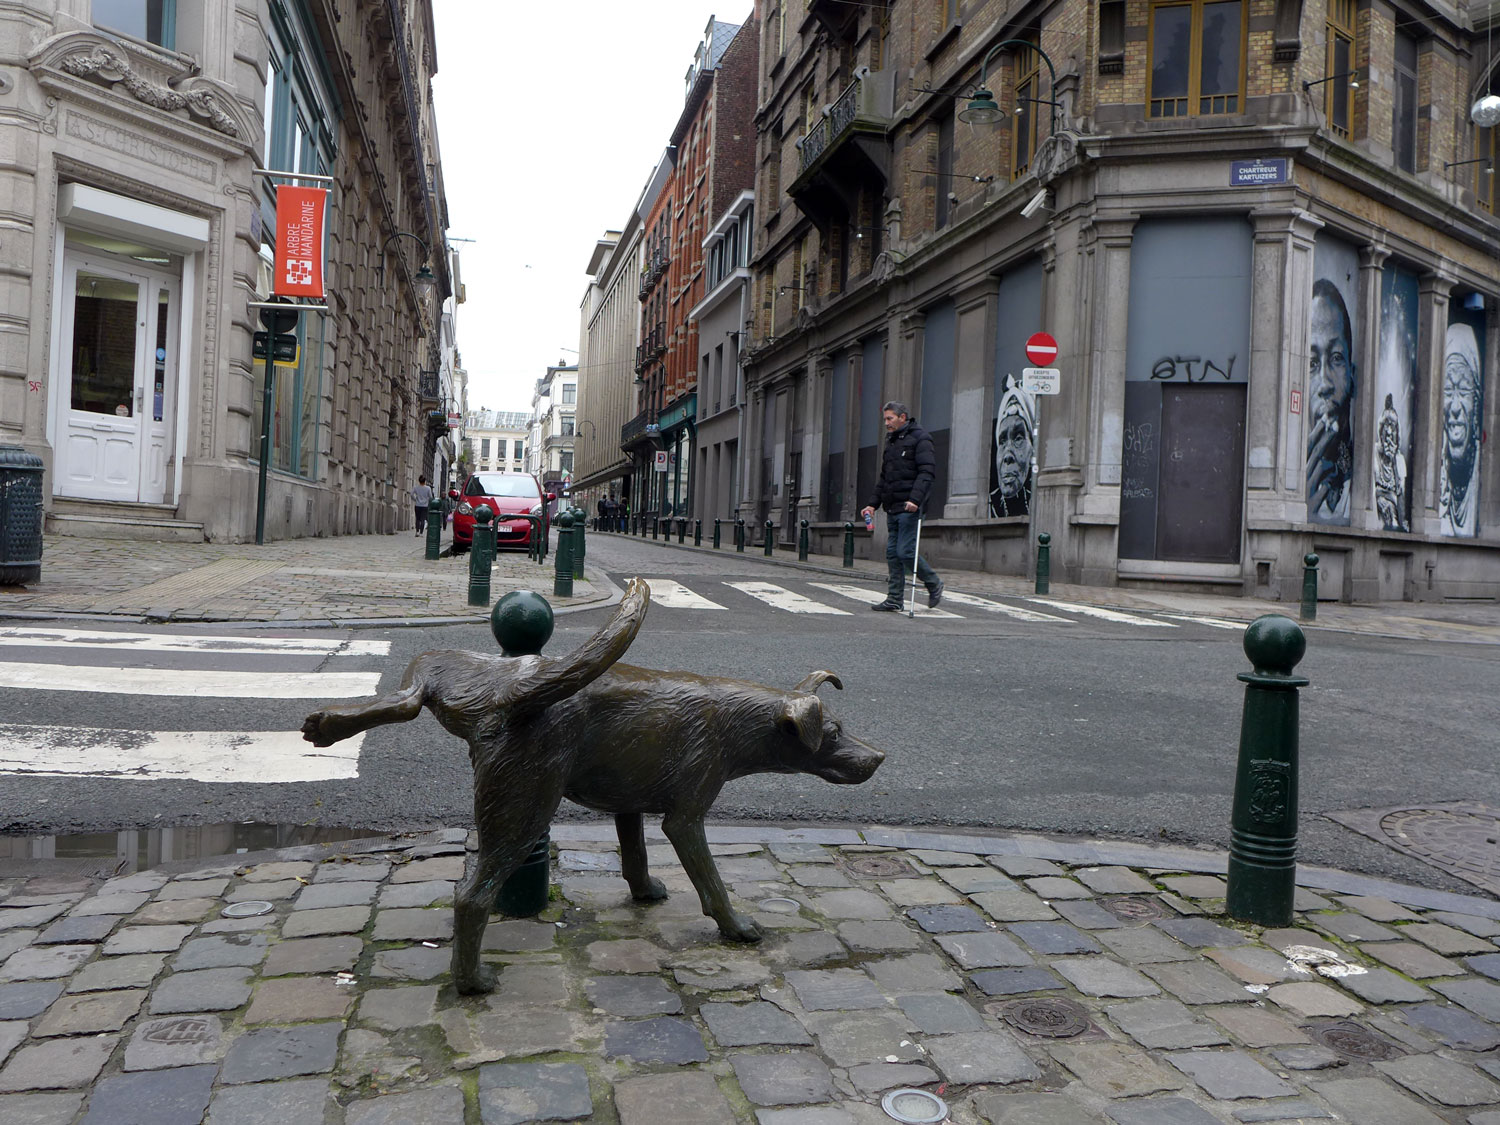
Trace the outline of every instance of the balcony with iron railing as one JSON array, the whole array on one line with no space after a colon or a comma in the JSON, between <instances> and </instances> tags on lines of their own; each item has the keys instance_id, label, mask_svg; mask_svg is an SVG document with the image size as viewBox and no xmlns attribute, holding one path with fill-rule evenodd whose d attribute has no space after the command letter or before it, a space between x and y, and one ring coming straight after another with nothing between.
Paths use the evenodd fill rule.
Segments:
<instances>
[{"instance_id":1,"label":"balcony with iron railing","mask_svg":"<svg viewBox=\"0 0 1500 1125\"><path fill-rule=\"evenodd\" d=\"M658 282L665 274L670 264L670 255L663 245L651 251L642 269L639 297L642 301L646 300Z\"/></svg>"},{"instance_id":2,"label":"balcony with iron railing","mask_svg":"<svg viewBox=\"0 0 1500 1125\"><path fill-rule=\"evenodd\" d=\"M425 403L438 402L442 399L440 377L437 372L420 372L418 380L418 388L419 398Z\"/></svg>"},{"instance_id":3,"label":"balcony with iron railing","mask_svg":"<svg viewBox=\"0 0 1500 1125\"><path fill-rule=\"evenodd\" d=\"M621 446L625 447L644 439L654 437L657 431L654 420L656 411L648 407L624 424L621 431Z\"/></svg>"},{"instance_id":4,"label":"balcony with iron railing","mask_svg":"<svg viewBox=\"0 0 1500 1125\"><path fill-rule=\"evenodd\" d=\"M848 209L847 201L863 187L875 192L883 189L890 179L891 146L887 135L894 116L894 70L865 72L850 83L797 143L799 156L797 176L787 189L803 212L818 223L843 221Z\"/></svg>"}]
</instances>

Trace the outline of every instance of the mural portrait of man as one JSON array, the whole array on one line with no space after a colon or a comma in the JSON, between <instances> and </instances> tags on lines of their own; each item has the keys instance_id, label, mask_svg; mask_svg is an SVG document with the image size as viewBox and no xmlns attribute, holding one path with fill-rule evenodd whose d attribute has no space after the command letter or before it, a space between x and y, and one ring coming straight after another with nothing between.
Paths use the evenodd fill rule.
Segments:
<instances>
[{"instance_id":1,"label":"mural portrait of man","mask_svg":"<svg viewBox=\"0 0 1500 1125\"><path fill-rule=\"evenodd\" d=\"M1353 359L1353 329L1344 296L1332 280L1320 277L1314 284L1310 313L1310 364L1308 389L1309 429L1306 466L1308 520L1333 524L1350 523L1350 497L1354 450L1350 411L1356 390L1356 371Z\"/></svg>"},{"instance_id":2,"label":"mural portrait of man","mask_svg":"<svg viewBox=\"0 0 1500 1125\"><path fill-rule=\"evenodd\" d=\"M1473 327L1463 323L1450 323L1447 328L1442 391L1443 459L1439 514L1442 535L1472 537L1477 534L1478 490L1478 458L1480 439L1480 412L1482 397L1482 369L1478 342Z\"/></svg>"},{"instance_id":3,"label":"mural portrait of man","mask_svg":"<svg viewBox=\"0 0 1500 1125\"><path fill-rule=\"evenodd\" d=\"M1036 422L1036 408L1035 397L1023 390L1014 376L1007 375L998 405L994 431L990 502L990 514L995 517L1028 514L1032 489L1033 438Z\"/></svg>"}]
</instances>

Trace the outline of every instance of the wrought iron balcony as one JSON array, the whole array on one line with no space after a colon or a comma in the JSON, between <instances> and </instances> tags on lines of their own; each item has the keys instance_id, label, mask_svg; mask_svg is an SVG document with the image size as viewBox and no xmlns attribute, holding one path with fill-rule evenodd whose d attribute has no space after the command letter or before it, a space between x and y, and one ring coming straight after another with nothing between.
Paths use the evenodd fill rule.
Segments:
<instances>
[{"instance_id":1,"label":"wrought iron balcony","mask_svg":"<svg viewBox=\"0 0 1500 1125\"><path fill-rule=\"evenodd\" d=\"M665 274L670 264L670 255L663 245L652 250L643 266L639 297L643 301L649 296L657 283Z\"/></svg>"},{"instance_id":2,"label":"wrought iron balcony","mask_svg":"<svg viewBox=\"0 0 1500 1125\"><path fill-rule=\"evenodd\" d=\"M622 426L621 437L621 447L627 446L633 443L655 435L647 429L652 423L652 411L648 409L642 411Z\"/></svg>"},{"instance_id":3,"label":"wrought iron balcony","mask_svg":"<svg viewBox=\"0 0 1500 1125\"><path fill-rule=\"evenodd\" d=\"M418 385L419 398L424 402L437 402L441 400L441 392L440 377L438 373L421 372L419 376Z\"/></svg>"},{"instance_id":4,"label":"wrought iron balcony","mask_svg":"<svg viewBox=\"0 0 1500 1125\"><path fill-rule=\"evenodd\" d=\"M887 134L894 116L895 70L870 71L853 80L799 142L798 174L786 188L802 212L819 224L848 222L849 200L863 191L877 195L890 180L891 145Z\"/></svg>"}]
</instances>

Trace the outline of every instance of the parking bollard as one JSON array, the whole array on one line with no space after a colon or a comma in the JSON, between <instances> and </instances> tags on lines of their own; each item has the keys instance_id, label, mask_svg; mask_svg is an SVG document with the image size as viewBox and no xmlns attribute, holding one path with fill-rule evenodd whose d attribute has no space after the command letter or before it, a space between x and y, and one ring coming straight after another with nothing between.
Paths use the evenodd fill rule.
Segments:
<instances>
[{"instance_id":1,"label":"parking bollard","mask_svg":"<svg viewBox=\"0 0 1500 1125\"><path fill-rule=\"evenodd\" d=\"M687 521L685 517L679 517L677 520L677 540L680 546L685 544Z\"/></svg>"},{"instance_id":2,"label":"parking bollard","mask_svg":"<svg viewBox=\"0 0 1500 1125\"><path fill-rule=\"evenodd\" d=\"M1243 646L1254 670L1236 677L1246 683L1232 814L1225 911L1234 919L1269 927L1289 927L1293 918L1298 802L1299 689L1310 682L1292 672L1307 650L1305 636L1295 621L1273 613L1254 620L1244 633Z\"/></svg>"},{"instance_id":3,"label":"parking bollard","mask_svg":"<svg viewBox=\"0 0 1500 1125\"><path fill-rule=\"evenodd\" d=\"M737 518L735 529L735 548L737 553L744 553L746 542L746 533L745 522L743 518Z\"/></svg>"},{"instance_id":4,"label":"parking bollard","mask_svg":"<svg viewBox=\"0 0 1500 1125\"><path fill-rule=\"evenodd\" d=\"M712 547L715 551L721 549L721 522L720 518L715 518L713 522Z\"/></svg>"},{"instance_id":5,"label":"parking bollard","mask_svg":"<svg viewBox=\"0 0 1500 1125\"><path fill-rule=\"evenodd\" d=\"M441 551L441 542L443 526L443 500L439 497L434 495L427 508L425 559L431 561L439 559Z\"/></svg>"},{"instance_id":6,"label":"parking bollard","mask_svg":"<svg viewBox=\"0 0 1500 1125\"><path fill-rule=\"evenodd\" d=\"M572 552L572 516L563 511L558 518L559 539L556 553L553 597L571 597L573 592L573 575Z\"/></svg>"},{"instance_id":7,"label":"parking bollard","mask_svg":"<svg viewBox=\"0 0 1500 1125\"><path fill-rule=\"evenodd\" d=\"M702 547L702 519L695 519L694 524L694 547Z\"/></svg>"},{"instance_id":8,"label":"parking bollard","mask_svg":"<svg viewBox=\"0 0 1500 1125\"><path fill-rule=\"evenodd\" d=\"M765 557L772 557L774 548L774 525L772 520L768 518L765 522L763 545L763 553Z\"/></svg>"},{"instance_id":9,"label":"parking bollard","mask_svg":"<svg viewBox=\"0 0 1500 1125\"><path fill-rule=\"evenodd\" d=\"M474 513L474 525L471 544L468 601L469 606L490 606L491 569L494 555L494 533L491 522L494 515L493 511L488 505L480 504Z\"/></svg>"},{"instance_id":10,"label":"parking bollard","mask_svg":"<svg viewBox=\"0 0 1500 1125\"><path fill-rule=\"evenodd\" d=\"M582 508L575 508L572 512L574 523L572 569L573 579L582 580L584 576L584 565L586 554L586 514Z\"/></svg>"},{"instance_id":11,"label":"parking bollard","mask_svg":"<svg viewBox=\"0 0 1500 1125\"><path fill-rule=\"evenodd\" d=\"M799 526L798 557L799 561L806 562L809 556L809 525L807 519L802 519Z\"/></svg>"},{"instance_id":12,"label":"parking bollard","mask_svg":"<svg viewBox=\"0 0 1500 1125\"><path fill-rule=\"evenodd\" d=\"M853 568L855 555L854 538L854 527L852 522L845 522L844 529L843 565L846 568Z\"/></svg>"},{"instance_id":13,"label":"parking bollard","mask_svg":"<svg viewBox=\"0 0 1500 1125\"><path fill-rule=\"evenodd\" d=\"M651 534L653 540L658 539L659 535L661 519L660 515L654 515L651 520Z\"/></svg>"},{"instance_id":14,"label":"parking bollard","mask_svg":"<svg viewBox=\"0 0 1500 1125\"><path fill-rule=\"evenodd\" d=\"M1047 595L1050 590L1050 533L1043 532L1038 534L1038 544L1035 581L1035 593L1039 595Z\"/></svg>"},{"instance_id":15,"label":"parking bollard","mask_svg":"<svg viewBox=\"0 0 1500 1125\"><path fill-rule=\"evenodd\" d=\"M1300 619L1307 622L1315 621L1317 612L1318 576L1318 556L1314 553L1307 553L1304 558L1304 568L1300 614Z\"/></svg>"}]
</instances>

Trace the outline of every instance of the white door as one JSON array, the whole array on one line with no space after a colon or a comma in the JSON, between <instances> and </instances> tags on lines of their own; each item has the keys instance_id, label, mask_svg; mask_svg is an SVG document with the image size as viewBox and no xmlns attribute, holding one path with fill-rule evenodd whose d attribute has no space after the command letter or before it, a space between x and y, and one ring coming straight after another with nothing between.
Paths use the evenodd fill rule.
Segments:
<instances>
[{"instance_id":1,"label":"white door","mask_svg":"<svg viewBox=\"0 0 1500 1125\"><path fill-rule=\"evenodd\" d=\"M178 280L172 277L70 253L65 259L61 339L64 348L58 358L56 388L68 398L58 449L57 492L70 497L131 502L162 503L166 493L166 473L175 377Z\"/></svg>"}]
</instances>

